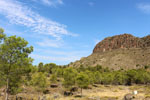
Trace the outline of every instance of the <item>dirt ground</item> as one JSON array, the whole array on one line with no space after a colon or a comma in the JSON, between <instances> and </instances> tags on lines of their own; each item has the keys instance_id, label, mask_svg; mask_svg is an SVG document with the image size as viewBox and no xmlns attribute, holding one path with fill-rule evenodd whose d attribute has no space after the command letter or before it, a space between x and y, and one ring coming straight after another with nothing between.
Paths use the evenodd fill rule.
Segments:
<instances>
[{"instance_id":1,"label":"dirt ground","mask_svg":"<svg viewBox=\"0 0 150 100\"><path fill-rule=\"evenodd\" d=\"M117 85L118 86L106 85L108 86L100 85L95 86L97 87L91 86L91 89L83 89L83 97L74 97L80 94L80 89L71 96L64 96L63 93L63 89L59 88L61 87L56 88L52 88L48 89L51 91L49 93L44 95L45 94L36 93L30 88L28 88L28 92L21 93L17 95L18 97L22 97L23 99L21 100L39 100L39 98L46 98L42 100L99 100L98 98L100 98L100 100L119 100L123 100L124 96L129 93L133 93L133 91L138 91L137 95L134 96L136 97L132 100L150 100L150 86L140 85L127 86L123 86ZM9 96L12 98L9 100L16 100L15 98L16 96ZM4 100L4 95L2 96L1 94L0 99L0 100Z\"/></svg>"}]
</instances>

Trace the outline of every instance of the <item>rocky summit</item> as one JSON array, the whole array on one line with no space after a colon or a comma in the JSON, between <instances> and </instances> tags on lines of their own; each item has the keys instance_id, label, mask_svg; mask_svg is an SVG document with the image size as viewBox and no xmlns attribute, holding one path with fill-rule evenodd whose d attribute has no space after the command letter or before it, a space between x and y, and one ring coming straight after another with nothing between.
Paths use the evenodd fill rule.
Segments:
<instances>
[{"instance_id":1,"label":"rocky summit","mask_svg":"<svg viewBox=\"0 0 150 100\"><path fill-rule=\"evenodd\" d=\"M142 38L134 37L133 35L129 34L122 34L124 35L119 35L111 37L106 38L102 41L97 44L93 51L93 53L101 52L110 51L116 49L121 49L119 48L123 49L136 48L143 48L150 47L150 36L147 36Z\"/></svg>"},{"instance_id":2,"label":"rocky summit","mask_svg":"<svg viewBox=\"0 0 150 100\"><path fill-rule=\"evenodd\" d=\"M124 69L130 69L139 68L143 67L147 65L150 65L150 35L141 38L137 37L136 37L130 34L125 34L127 33L119 35L108 37L103 40L96 45L94 49L92 54L90 56L82 58L80 60L70 64L70 66L78 67L82 65L86 67L89 66L93 66L100 65L103 67L107 67L115 70Z\"/></svg>"}]
</instances>

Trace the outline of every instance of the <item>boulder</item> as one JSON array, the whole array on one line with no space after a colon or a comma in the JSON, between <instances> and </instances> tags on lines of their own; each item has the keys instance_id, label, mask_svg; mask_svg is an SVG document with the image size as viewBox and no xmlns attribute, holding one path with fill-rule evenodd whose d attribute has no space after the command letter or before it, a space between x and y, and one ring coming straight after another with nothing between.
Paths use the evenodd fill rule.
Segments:
<instances>
[{"instance_id":1,"label":"boulder","mask_svg":"<svg viewBox=\"0 0 150 100\"><path fill-rule=\"evenodd\" d=\"M43 93L46 94L50 94L50 92L47 88L47 90L44 90Z\"/></svg>"},{"instance_id":2,"label":"boulder","mask_svg":"<svg viewBox=\"0 0 150 100\"><path fill-rule=\"evenodd\" d=\"M64 91L64 96L70 96L74 94L70 91Z\"/></svg>"},{"instance_id":3,"label":"boulder","mask_svg":"<svg viewBox=\"0 0 150 100\"><path fill-rule=\"evenodd\" d=\"M56 84L51 84L50 87L53 88L57 88L59 86Z\"/></svg>"},{"instance_id":4,"label":"boulder","mask_svg":"<svg viewBox=\"0 0 150 100\"><path fill-rule=\"evenodd\" d=\"M26 98L21 96L16 96L16 100L26 100Z\"/></svg>"},{"instance_id":5,"label":"boulder","mask_svg":"<svg viewBox=\"0 0 150 100\"><path fill-rule=\"evenodd\" d=\"M130 93L125 95L123 100L133 100L135 98L133 94Z\"/></svg>"}]
</instances>

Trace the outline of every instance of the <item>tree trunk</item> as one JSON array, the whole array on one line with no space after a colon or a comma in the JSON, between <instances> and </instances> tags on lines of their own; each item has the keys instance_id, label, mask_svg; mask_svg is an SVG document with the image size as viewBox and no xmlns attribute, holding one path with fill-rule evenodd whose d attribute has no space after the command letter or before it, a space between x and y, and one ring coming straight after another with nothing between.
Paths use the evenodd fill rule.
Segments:
<instances>
[{"instance_id":1,"label":"tree trunk","mask_svg":"<svg viewBox=\"0 0 150 100\"><path fill-rule=\"evenodd\" d=\"M9 94L9 79L7 78L6 88L5 93L5 100L8 100Z\"/></svg>"},{"instance_id":2,"label":"tree trunk","mask_svg":"<svg viewBox=\"0 0 150 100\"><path fill-rule=\"evenodd\" d=\"M81 97L82 95L82 87L81 89Z\"/></svg>"}]
</instances>

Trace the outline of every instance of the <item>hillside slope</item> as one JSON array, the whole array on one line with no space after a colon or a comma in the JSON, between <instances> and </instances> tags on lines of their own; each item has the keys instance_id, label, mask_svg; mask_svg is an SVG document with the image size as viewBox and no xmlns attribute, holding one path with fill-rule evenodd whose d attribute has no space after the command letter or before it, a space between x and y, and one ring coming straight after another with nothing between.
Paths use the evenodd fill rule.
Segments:
<instances>
[{"instance_id":1,"label":"hillside slope","mask_svg":"<svg viewBox=\"0 0 150 100\"><path fill-rule=\"evenodd\" d=\"M92 54L90 56L83 58L82 59L71 64L69 65L74 67L78 67L81 65L86 66L84 67L91 66L101 65L104 67L109 67L107 68L118 70L123 68L124 69L131 69L136 68L143 67L146 65L150 65L150 36L148 36L141 38L135 37L129 34L124 34L115 36L112 37L106 38L97 44L94 49Z\"/></svg>"}]
</instances>

